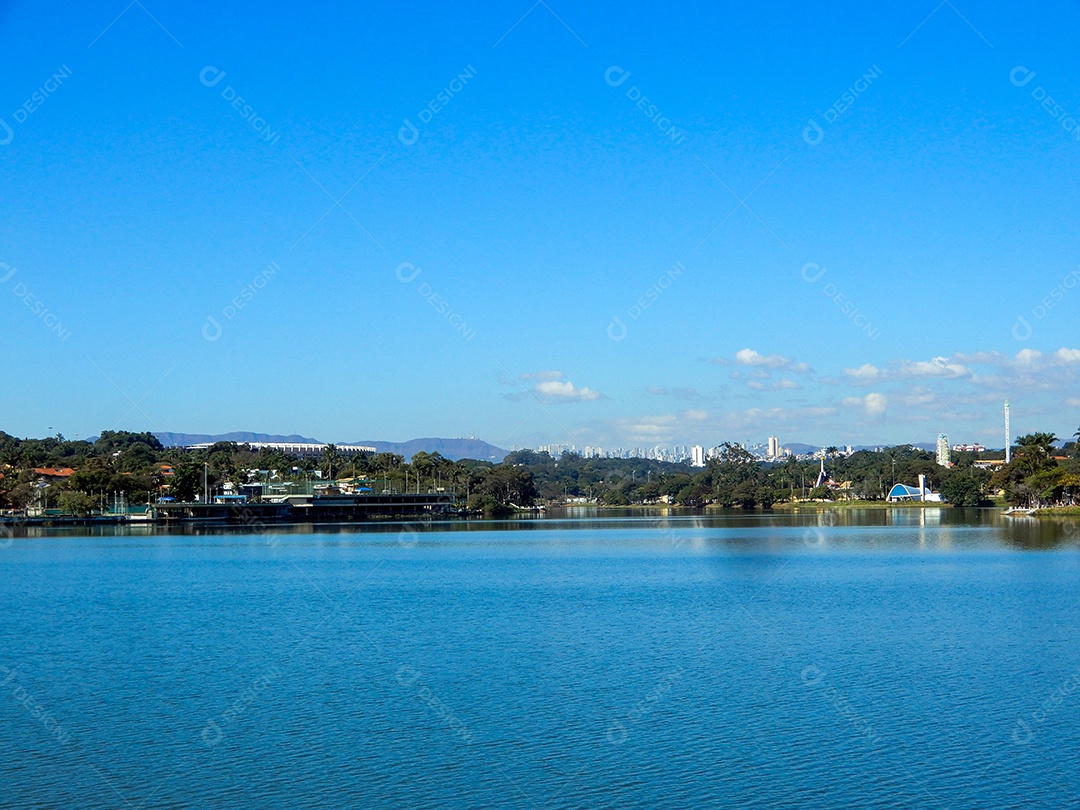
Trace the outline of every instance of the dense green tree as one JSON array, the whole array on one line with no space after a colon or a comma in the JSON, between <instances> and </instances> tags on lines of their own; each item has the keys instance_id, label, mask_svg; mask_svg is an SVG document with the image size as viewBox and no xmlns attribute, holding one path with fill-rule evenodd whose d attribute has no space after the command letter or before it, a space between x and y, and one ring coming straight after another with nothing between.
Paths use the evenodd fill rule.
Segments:
<instances>
[{"instance_id":1,"label":"dense green tree","mask_svg":"<svg viewBox=\"0 0 1080 810\"><path fill-rule=\"evenodd\" d=\"M946 501L956 507L977 506L982 500L982 492L979 483L972 477L963 473L958 473L948 477L941 486L941 494Z\"/></svg>"},{"instance_id":2,"label":"dense green tree","mask_svg":"<svg viewBox=\"0 0 1080 810\"><path fill-rule=\"evenodd\" d=\"M89 516L97 507L97 499L88 493L72 490L66 490L57 495L57 505L59 509L66 513L81 517Z\"/></svg>"}]
</instances>

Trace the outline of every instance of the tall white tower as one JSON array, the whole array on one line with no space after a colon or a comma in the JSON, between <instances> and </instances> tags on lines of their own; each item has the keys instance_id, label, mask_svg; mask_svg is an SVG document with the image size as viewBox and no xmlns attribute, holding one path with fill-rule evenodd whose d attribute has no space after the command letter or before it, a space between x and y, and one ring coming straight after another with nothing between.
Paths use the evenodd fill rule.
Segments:
<instances>
[{"instance_id":1,"label":"tall white tower","mask_svg":"<svg viewBox=\"0 0 1080 810\"><path fill-rule=\"evenodd\" d=\"M951 467L950 446L947 434L941 433L938 438L936 448L937 464L944 467Z\"/></svg>"},{"instance_id":2,"label":"tall white tower","mask_svg":"<svg viewBox=\"0 0 1080 810\"><path fill-rule=\"evenodd\" d=\"M1004 401L1004 418L1005 440L1005 461L1007 465L1011 460L1011 443L1010 420L1010 409L1009 400Z\"/></svg>"}]
</instances>

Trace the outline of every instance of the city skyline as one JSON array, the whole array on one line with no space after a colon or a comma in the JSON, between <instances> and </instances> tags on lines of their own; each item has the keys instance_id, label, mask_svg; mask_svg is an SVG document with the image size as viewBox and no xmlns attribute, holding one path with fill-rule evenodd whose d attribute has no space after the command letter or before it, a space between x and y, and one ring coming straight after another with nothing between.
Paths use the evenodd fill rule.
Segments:
<instances>
[{"instance_id":1,"label":"city skyline","mask_svg":"<svg viewBox=\"0 0 1080 810\"><path fill-rule=\"evenodd\" d=\"M1004 398L1013 404L1013 436L1045 429L1067 439L1080 419L1080 346L1075 335L1080 260L1072 238L1080 97L1069 90L1077 59L1068 35L1080 20L1076 7L1054 3L1055 27L1008 9L879 9L850 4L829 9L717 9L700 3L649 21L597 8L484 4L464 15L438 11L426 19L391 5L290 19L222 7L213 20L198 21L179 3L113 12L77 7L47 42L33 33L52 28L49 8L17 3L4 9L0 32L11 66L0 99L0 177L9 191L0 241L0 306L4 315L8 402L3 429L20 436L89 435L103 429L222 432L250 429L341 439L476 435L495 445L692 446L704 437L797 436L804 444L899 444L931 441L938 434L997 447ZM772 31L767 48L748 45L760 30Z\"/></svg>"}]
</instances>

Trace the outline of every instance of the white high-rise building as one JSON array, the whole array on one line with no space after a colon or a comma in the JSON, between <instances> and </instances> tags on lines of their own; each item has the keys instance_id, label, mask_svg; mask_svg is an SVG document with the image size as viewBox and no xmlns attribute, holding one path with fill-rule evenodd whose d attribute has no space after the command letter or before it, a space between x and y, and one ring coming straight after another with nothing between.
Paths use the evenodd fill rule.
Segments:
<instances>
[{"instance_id":1,"label":"white high-rise building","mask_svg":"<svg viewBox=\"0 0 1080 810\"><path fill-rule=\"evenodd\" d=\"M778 437L774 436L770 436L768 439L768 457L771 459L777 459L780 455L780 449Z\"/></svg>"},{"instance_id":2,"label":"white high-rise building","mask_svg":"<svg viewBox=\"0 0 1080 810\"><path fill-rule=\"evenodd\" d=\"M940 466L947 467L951 466L950 449L949 439L945 433L941 433L937 440L937 462Z\"/></svg>"},{"instance_id":3,"label":"white high-rise building","mask_svg":"<svg viewBox=\"0 0 1080 810\"><path fill-rule=\"evenodd\" d=\"M700 445L691 446L691 466L698 467L705 467L705 454L704 447Z\"/></svg>"},{"instance_id":4,"label":"white high-rise building","mask_svg":"<svg viewBox=\"0 0 1080 810\"><path fill-rule=\"evenodd\" d=\"M1008 400L1005 400L1004 405L1005 458L1006 465L1011 462L1011 440L1010 417L1010 405Z\"/></svg>"}]
</instances>

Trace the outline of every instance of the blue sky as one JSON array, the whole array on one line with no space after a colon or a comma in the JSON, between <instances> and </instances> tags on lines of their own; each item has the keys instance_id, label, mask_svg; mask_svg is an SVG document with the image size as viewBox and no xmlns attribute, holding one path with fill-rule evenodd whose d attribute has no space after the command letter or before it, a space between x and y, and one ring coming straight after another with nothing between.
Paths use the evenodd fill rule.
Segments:
<instances>
[{"instance_id":1,"label":"blue sky","mask_svg":"<svg viewBox=\"0 0 1080 810\"><path fill-rule=\"evenodd\" d=\"M939 434L1000 447L1001 401L1012 401L1014 434L1045 429L1069 437L1080 422L1080 250L1076 242L1080 102L1076 4L1052 3L1035 12L1009 4L925 3L883 10L863 3L745 7L505 2L446 7L364 5L204 4L122 0L115 4L1 3L0 290L4 362L4 430L17 435L87 435L106 429L299 433L329 441L475 435L506 448L551 442L616 446L763 441L767 435L814 444L930 442Z\"/></svg>"}]
</instances>

